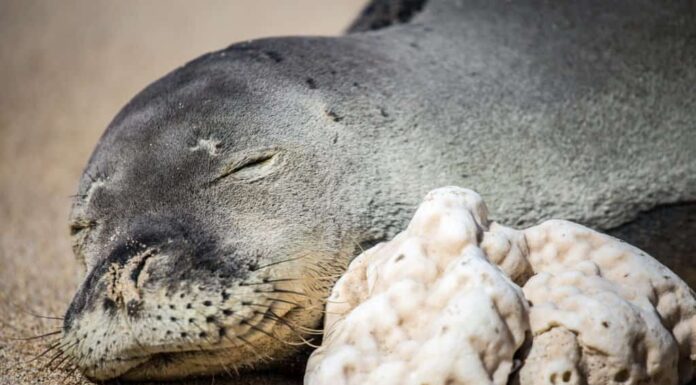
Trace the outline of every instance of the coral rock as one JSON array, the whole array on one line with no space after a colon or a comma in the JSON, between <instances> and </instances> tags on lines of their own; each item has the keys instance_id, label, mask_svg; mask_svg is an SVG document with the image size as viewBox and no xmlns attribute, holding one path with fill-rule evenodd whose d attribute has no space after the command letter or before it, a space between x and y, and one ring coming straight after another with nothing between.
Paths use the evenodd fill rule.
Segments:
<instances>
[{"instance_id":1,"label":"coral rock","mask_svg":"<svg viewBox=\"0 0 696 385\"><path fill-rule=\"evenodd\" d=\"M571 222L552 220L524 230L515 230L496 223L488 223L487 210L480 196L471 190L448 186L428 193L405 232L359 255L337 282L328 301L323 345L310 356L305 379L306 385L339 384L411 384L415 385L504 384L513 381L523 385L685 384L693 377L696 360L696 294L675 274L642 251L619 240ZM516 356L525 360L517 372Z\"/></svg>"}]
</instances>

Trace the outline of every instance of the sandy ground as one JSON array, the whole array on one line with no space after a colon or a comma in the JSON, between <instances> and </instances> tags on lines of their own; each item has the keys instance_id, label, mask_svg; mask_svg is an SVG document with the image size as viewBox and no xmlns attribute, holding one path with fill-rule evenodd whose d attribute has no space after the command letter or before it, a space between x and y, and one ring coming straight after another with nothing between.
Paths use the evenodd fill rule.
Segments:
<instances>
[{"instance_id":1,"label":"sandy ground","mask_svg":"<svg viewBox=\"0 0 696 385\"><path fill-rule=\"evenodd\" d=\"M205 52L225 47L230 43L263 36L295 34L320 35L341 33L366 0L250 0L185 2L164 0L132 1L79 0L59 1L0 1L0 385L59 384L68 372L41 368L47 361L42 359L27 363L56 337L27 342L10 339L58 330L61 321L34 317L25 312L61 316L77 284L78 269L71 252L67 226L70 197L75 191L79 174L100 134L121 106L146 85L172 69ZM64 380L64 384L87 383L74 374Z\"/></svg>"}]
</instances>

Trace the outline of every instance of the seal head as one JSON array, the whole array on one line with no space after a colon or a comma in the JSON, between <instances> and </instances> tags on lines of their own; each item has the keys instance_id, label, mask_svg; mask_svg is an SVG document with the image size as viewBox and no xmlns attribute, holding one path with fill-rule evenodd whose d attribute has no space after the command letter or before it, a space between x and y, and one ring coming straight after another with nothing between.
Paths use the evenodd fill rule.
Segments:
<instances>
[{"instance_id":1,"label":"seal head","mask_svg":"<svg viewBox=\"0 0 696 385\"><path fill-rule=\"evenodd\" d=\"M285 358L309 341L312 330L306 325L317 325L321 317L321 303L333 281L362 242L369 240L359 216L354 215L355 195L338 189L347 173L326 163L346 166L342 168L360 167L332 150L338 139L337 118L331 114L322 95L304 78L279 71L282 53L268 49L269 42L237 45L226 50L204 56L148 87L122 110L104 134L85 171L71 216L75 252L86 268L86 277L67 313L64 325L64 350L88 377L100 380L117 377L132 379L165 379L235 370ZM328 211L342 217L340 222L325 215ZM295 44L291 39L282 43L287 51Z\"/></svg>"}]
</instances>

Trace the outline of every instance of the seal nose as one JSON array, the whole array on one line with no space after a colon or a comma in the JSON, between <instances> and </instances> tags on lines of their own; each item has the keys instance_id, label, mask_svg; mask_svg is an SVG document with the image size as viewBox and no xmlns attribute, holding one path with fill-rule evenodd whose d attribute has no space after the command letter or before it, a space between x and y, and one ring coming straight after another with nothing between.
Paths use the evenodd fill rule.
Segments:
<instances>
[{"instance_id":1,"label":"seal nose","mask_svg":"<svg viewBox=\"0 0 696 385\"><path fill-rule=\"evenodd\" d=\"M105 311L112 314L118 311L125 311L130 317L137 317L143 307L143 302L141 293L144 285L148 280L147 265L153 261L154 257L158 256L158 249L154 247L147 247L140 243L136 246L132 243L124 243L118 246L91 271L76 294L65 316L64 325L64 330L70 330L74 319L87 309L93 309L99 305Z\"/></svg>"},{"instance_id":2,"label":"seal nose","mask_svg":"<svg viewBox=\"0 0 696 385\"><path fill-rule=\"evenodd\" d=\"M197 278L199 272L206 273L222 269L238 271L234 266L228 266L218 258L220 253L216 243L207 233L197 230L194 219L182 224L182 219L176 220L158 217L145 217L133 220L134 224L125 229L120 230L121 237L92 269L76 294L65 316L64 329L69 330L74 319L91 312L102 313L115 319L121 314L134 318L143 314L148 304L148 294L180 280Z\"/></svg>"},{"instance_id":3,"label":"seal nose","mask_svg":"<svg viewBox=\"0 0 696 385\"><path fill-rule=\"evenodd\" d=\"M112 263L107 272L106 280L107 284L106 298L114 302L117 307L126 309L129 316L136 316L142 307L141 291L142 283L147 279L146 274L142 274L146 264L151 257L157 252L153 249L147 249L132 257L124 264Z\"/></svg>"}]
</instances>

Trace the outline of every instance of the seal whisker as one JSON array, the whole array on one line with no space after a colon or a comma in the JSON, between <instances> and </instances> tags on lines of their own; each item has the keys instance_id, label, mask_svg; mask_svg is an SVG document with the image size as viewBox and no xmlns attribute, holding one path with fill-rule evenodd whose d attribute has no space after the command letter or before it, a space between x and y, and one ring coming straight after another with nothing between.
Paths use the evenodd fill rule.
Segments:
<instances>
[{"instance_id":1,"label":"seal whisker","mask_svg":"<svg viewBox=\"0 0 696 385\"><path fill-rule=\"evenodd\" d=\"M255 272L269 267L278 265L284 263L290 262L302 259L310 255L311 254L307 254L298 257L294 257L283 260L272 262L264 265L258 266L254 269L250 269L251 272Z\"/></svg>"},{"instance_id":2,"label":"seal whisker","mask_svg":"<svg viewBox=\"0 0 696 385\"><path fill-rule=\"evenodd\" d=\"M279 302L289 304L294 306L300 309L314 309L319 311L323 314L341 314L343 313L332 312L328 312L324 309L322 304L313 305L311 306L305 306L300 304L296 302L285 300L280 298L270 297L265 297L265 298L274 302ZM344 303L348 301L343 301L341 302L331 302L334 303Z\"/></svg>"},{"instance_id":3,"label":"seal whisker","mask_svg":"<svg viewBox=\"0 0 696 385\"><path fill-rule=\"evenodd\" d=\"M318 335L323 334L323 331L318 330L304 327L296 325L285 319L279 316L269 309L267 309L265 313L254 309L254 313L260 314L265 318L267 317L273 320L281 323L287 326L292 330L299 334L301 334L293 328L296 327L303 332L307 334L314 335Z\"/></svg>"},{"instance_id":4,"label":"seal whisker","mask_svg":"<svg viewBox=\"0 0 696 385\"><path fill-rule=\"evenodd\" d=\"M41 367L42 371L44 369L50 368L50 366L54 361L60 357L65 354L65 351L61 349L53 355L49 361Z\"/></svg>"},{"instance_id":5,"label":"seal whisker","mask_svg":"<svg viewBox=\"0 0 696 385\"><path fill-rule=\"evenodd\" d=\"M62 351L72 345L76 343L74 340L73 342L67 341L62 341L60 340L56 342L58 344L57 349L59 349L59 351ZM48 353L49 350L48 349L45 353L41 353L43 354ZM37 359L41 357L37 357L33 359Z\"/></svg>"},{"instance_id":6,"label":"seal whisker","mask_svg":"<svg viewBox=\"0 0 696 385\"><path fill-rule=\"evenodd\" d=\"M19 360L14 364L9 367L9 369L15 369L20 366L28 364L37 360L44 356L48 353L61 345L63 343L59 340L52 342L44 351L35 356L29 360L23 361Z\"/></svg>"},{"instance_id":7,"label":"seal whisker","mask_svg":"<svg viewBox=\"0 0 696 385\"><path fill-rule=\"evenodd\" d=\"M60 349L57 353L53 355L49 361L41 367L42 370L47 369L51 370L51 366L53 362L58 359L65 354L67 354L69 350L73 348L77 345L78 341L75 341L64 344L63 344L58 348Z\"/></svg>"},{"instance_id":8,"label":"seal whisker","mask_svg":"<svg viewBox=\"0 0 696 385\"><path fill-rule=\"evenodd\" d=\"M54 371L58 369L64 362L70 358L71 357L67 354L63 353L61 355L62 358L58 361L57 361L55 366L51 368L52 367L48 367L48 369L54 370Z\"/></svg>"},{"instance_id":9,"label":"seal whisker","mask_svg":"<svg viewBox=\"0 0 696 385\"><path fill-rule=\"evenodd\" d=\"M64 358L62 358L52 369L48 368L54 371L60 370L64 370L70 366L71 365L75 363L75 361L73 357L72 358L70 354L65 354Z\"/></svg>"},{"instance_id":10,"label":"seal whisker","mask_svg":"<svg viewBox=\"0 0 696 385\"><path fill-rule=\"evenodd\" d=\"M58 330L56 331L50 332L40 335L28 337L16 338L10 338L10 340L19 341L28 341L33 340L50 337L51 336L59 334L63 331L62 330Z\"/></svg>"},{"instance_id":11,"label":"seal whisker","mask_svg":"<svg viewBox=\"0 0 696 385\"><path fill-rule=\"evenodd\" d=\"M232 373L230 372L228 368L217 355L213 355L216 359L223 369L223 370L229 377L233 377ZM234 367L235 373L236 371L238 376L239 374L239 373L236 368L237 367ZM213 385L214 383L214 374L213 376ZM208 341L207 339L206 337L206 341Z\"/></svg>"},{"instance_id":12,"label":"seal whisker","mask_svg":"<svg viewBox=\"0 0 696 385\"><path fill-rule=\"evenodd\" d=\"M286 321L273 312L271 309L272 304L267 305L263 305L254 303L248 303L247 306L254 306L263 308L267 311L263 313L258 311L254 311L255 314L262 314L262 320L269 319L275 321L277 321L271 317L267 317L267 313L270 313L274 316L279 320L278 322L284 323ZM274 335L270 336L281 342L293 346L307 345L315 347L300 334L287 324L287 326L300 338L301 342L297 343L292 342L288 341L283 341L278 338ZM245 320L241 320L253 328L260 331L267 335L269 334L254 325L253 325ZM297 304L292 303L299 308L305 308Z\"/></svg>"},{"instance_id":13,"label":"seal whisker","mask_svg":"<svg viewBox=\"0 0 696 385\"><path fill-rule=\"evenodd\" d=\"M63 321L65 319L62 317L52 316L48 316L35 314L30 314L38 318L53 320Z\"/></svg>"},{"instance_id":14,"label":"seal whisker","mask_svg":"<svg viewBox=\"0 0 696 385\"><path fill-rule=\"evenodd\" d=\"M62 384L64 384L67 379L73 375L78 368L78 366L76 363L73 368L65 375L61 381Z\"/></svg>"},{"instance_id":15,"label":"seal whisker","mask_svg":"<svg viewBox=\"0 0 696 385\"><path fill-rule=\"evenodd\" d=\"M232 373L231 373L227 367L218 356L215 355L216 360L222 367L224 371L229 377L233 377ZM214 384L214 376L213 374L212 384ZM237 373L238 375L238 372Z\"/></svg>"},{"instance_id":16,"label":"seal whisker","mask_svg":"<svg viewBox=\"0 0 696 385\"><path fill-rule=\"evenodd\" d=\"M266 313L256 311L254 312L258 314L262 314L263 318L268 318L272 320L276 321L288 327L302 342L302 343L311 347L318 348L318 347L310 342L311 338L308 340L302 336L302 334L296 330L285 320L276 316L270 316ZM311 332L306 334L312 334Z\"/></svg>"},{"instance_id":17,"label":"seal whisker","mask_svg":"<svg viewBox=\"0 0 696 385\"><path fill-rule=\"evenodd\" d=\"M264 279L260 282L248 282L244 281L239 284L239 286L246 286L257 285L273 283L277 282L298 281L305 280L302 278L281 278L277 279Z\"/></svg>"},{"instance_id":18,"label":"seal whisker","mask_svg":"<svg viewBox=\"0 0 696 385\"><path fill-rule=\"evenodd\" d=\"M321 298L314 297L306 293L291 290L283 289L279 289L274 287L272 290L268 291L257 289L254 290L255 293L279 293L290 294L299 295L307 297L311 299L319 299Z\"/></svg>"},{"instance_id":19,"label":"seal whisker","mask_svg":"<svg viewBox=\"0 0 696 385\"><path fill-rule=\"evenodd\" d=\"M278 315L270 309L266 311L272 316L283 322L298 328L300 330L308 334L319 335L323 334L323 330L305 327L300 325L295 324Z\"/></svg>"},{"instance_id":20,"label":"seal whisker","mask_svg":"<svg viewBox=\"0 0 696 385\"><path fill-rule=\"evenodd\" d=\"M61 321L65 319L62 317L41 315L29 310L21 309L23 308L19 305L14 303L8 300L8 304L9 303L15 307L19 311L23 313L37 318L53 320L59 320Z\"/></svg>"},{"instance_id":21,"label":"seal whisker","mask_svg":"<svg viewBox=\"0 0 696 385\"><path fill-rule=\"evenodd\" d=\"M251 323L245 319L243 319L239 322L247 325L251 328L261 333L282 343L285 344L289 345L294 346L302 345L303 343L298 344L287 341L285 341L281 339L275 335L262 329L262 328L255 325Z\"/></svg>"},{"instance_id":22,"label":"seal whisker","mask_svg":"<svg viewBox=\"0 0 696 385\"><path fill-rule=\"evenodd\" d=\"M334 280L341 277L343 275L341 274L335 274L335 275L317 276L313 276L312 278L319 280Z\"/></svg>"},{"instance_id":23,"label":"seal whisker","mask_svg":"<svg viewBox=\"0 0 696 385\"><path fill-rule=\"evenodd\" d=\"M26 364L33 362L39 359L47 354L51 351L57 348L59 348L62 343L61 341L57 341L49 346L39 354L29 360L24 362Z\"/></svg>"},{"instance_id":24,"label":"seal whisker","mask_svg":"<svg viewBox=\"0 0 696 385\"><path fill-rule=\"evenodd\" d=\"M235 335L235 338L240 340L250 347L251 349L262 361L273 360L273 358L269 355L263 355L258 352L257 347L247 340L244 337Z\"/></svg>"},{"instance_id":25,"label":"seal whisker","mask_svg":"<svg viewBox=\"0 0 696 385\"><path fill-rule=\"evenodd\" d=\"M73 365L74 366L72 370L65 376L61 382L62 383L64 383L76 370L80 368L80 365L86 357L82 356L76 361L71 357L70 361L68 363L63 369L64 370L69 370L69 365Z\"/></svg>"},{"instance_id":26,"label":"seal whisker","mask_svg":"<svg viewBox=\"0 0 696 385\"><path fill-rule=\"evenodd\" d=\"M307 308L296 302L291 301L282 299L280 298L269 297L265 297L265 298L274 302L279 302L288 304L293 305L299 308Z\"/></svg>"},{"instance_id":27,"label":"seal whisker","mask_svg":"<svg viewBox=\"0 0 696 385\"><path fill-rule=\"evenodd\" d=\"M71 357L67 356L66 357L67 359L62 360L62 361L59 366L53 369L56 371L60 370L63 371L67 370L70 366L75 364L75 362Z\"/></svg>"},{"instance_id":28,"label":"seal whisker","mask_svg":"<svg viewBox=\"0 0 696 385\"><path fill-rule=\"evenodd\" d=\"M329 303L337 304L348 303L348 301L336 301L328 299L326 299L326 302Z\"/></svg>"}]
</instances>

